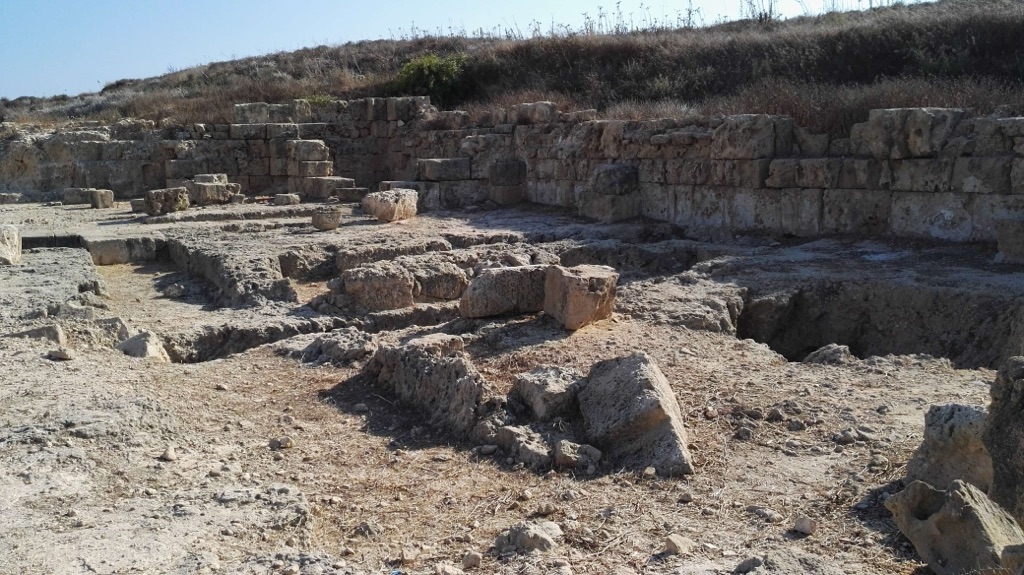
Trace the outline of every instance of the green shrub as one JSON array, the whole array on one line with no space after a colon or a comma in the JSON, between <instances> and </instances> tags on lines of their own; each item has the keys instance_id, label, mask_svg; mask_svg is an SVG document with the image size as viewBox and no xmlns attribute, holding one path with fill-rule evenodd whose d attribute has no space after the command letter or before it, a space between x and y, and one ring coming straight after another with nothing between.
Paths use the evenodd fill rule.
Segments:
<instances>
[{"instance_id":1,"label":"green shrub","mask_svg":"<svg viewBox=\"0 0 1024 575\"><path fill-rule=\"evenodd\" d=\"M465 55L457 54L441 57L435 54L427 54L413 59L402 66L398 71L395 82L397 91L404 95L428 95L435 104L442 105L462 100L470 90L464 73Z\"/></svg>"}]
</instances>

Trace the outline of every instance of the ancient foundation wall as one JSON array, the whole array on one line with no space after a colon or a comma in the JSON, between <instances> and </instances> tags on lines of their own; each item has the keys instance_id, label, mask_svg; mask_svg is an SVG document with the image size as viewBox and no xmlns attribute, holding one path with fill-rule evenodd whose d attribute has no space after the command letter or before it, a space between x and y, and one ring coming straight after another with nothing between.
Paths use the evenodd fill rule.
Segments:
<instances>
[{"instance_id":1,"label":"ancient foundation wall","mask_svg":"<svg viewBox=\"0 0 1024 575\"><path fill-rule=\"evenodd\" d=\"M108 127L89 125L53 131L30 131L5 123L0 130L0 192L21 192L26 199L42 199L70 187L110 188L121 198L137 197L147 190L175 185L197 174L224 173L248 194L289 191L289 177L346 177L362 188L416 185L427 207L458 208L492 201L504 206L522 200L574 209L585 216L608 222L640 216L675 224L695 234L764 233L811 237L834 234L886 235L964 241L995 241L997 219L1024 219L1024 118L970 117L961 109L877 109L845 139L810 133L784 117L748 115L709 119L699 123L665 120L636 122L593 120L593 112L560 113L549 103L526 104L493 112L488 120L471 125L465 112L438 112L426 98L372 98L312 105L302 99L286 105L244 104L237 106L234 125L203 124L159 129L145 121L123 121ZM330 151L332 166L290 165L289 143L296 140L322 140Z\"/></svg>"}]
</instances>

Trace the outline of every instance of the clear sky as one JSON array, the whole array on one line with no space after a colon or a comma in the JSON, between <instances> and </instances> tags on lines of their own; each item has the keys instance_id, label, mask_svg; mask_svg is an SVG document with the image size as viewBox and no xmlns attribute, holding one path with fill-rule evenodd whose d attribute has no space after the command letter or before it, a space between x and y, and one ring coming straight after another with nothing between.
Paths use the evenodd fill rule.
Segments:
<instances>
[{"instance_id":1,"label":"clear sky","mask_svg":"<svg viewBox=\"0 0 1024 575\"><path fill-rule=\"evenodd\" d=\"M587 15L596 19L600 7L614 19L616 0L390 0L349 2L340 0L298 0L293 2L264 0L0 0L0 97L70 95L98 91L106 84L123 78L144 78L201 64L318 45L335 45L365 39L398 38L415 28L434 31L517 28L528 34L535 20L547 31L552 22L579 28ZM704 24L740 17L741 5L764 5L770 0L622 0L617 4L624 16L638 22L650 18L673 21L690 7L699 10ZM889 0L777 0L778 7L785 18L822 10L824 6L852 9Z\"/></svg>"}]
</instances>

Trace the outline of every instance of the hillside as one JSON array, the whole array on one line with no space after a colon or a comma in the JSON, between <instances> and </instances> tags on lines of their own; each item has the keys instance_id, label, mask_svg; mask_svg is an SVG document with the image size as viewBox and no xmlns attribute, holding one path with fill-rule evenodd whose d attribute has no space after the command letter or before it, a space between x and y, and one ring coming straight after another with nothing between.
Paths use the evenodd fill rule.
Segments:
<instances>
[{"instance_id":1,"label":"hillside","mask_svg":"<svg viewBox=\"0 0 1024 575\"><path fill-rule=\"evenodd\" d=\"M183 123L228 121L232 104L239 102L429 94L442 106L475 109L541 99L552 100L567 109L597 108L606 117L637 118L744 112L784 113L793 116L800 124L841 134L873 108L913 106L956 106L987 113L1001 106L1024 111L1024 4L1015 0L945 0L936 3L889 7L779 21L771 18L751 19L699 28L610 29L611 33L560 30L530 38L509 30L505 37L427 36L323 46L199 66L147 79L113 81L97 94L0 100L0 113L9 121L113 120L129 116Z\"/></svg>"}]
</instances>

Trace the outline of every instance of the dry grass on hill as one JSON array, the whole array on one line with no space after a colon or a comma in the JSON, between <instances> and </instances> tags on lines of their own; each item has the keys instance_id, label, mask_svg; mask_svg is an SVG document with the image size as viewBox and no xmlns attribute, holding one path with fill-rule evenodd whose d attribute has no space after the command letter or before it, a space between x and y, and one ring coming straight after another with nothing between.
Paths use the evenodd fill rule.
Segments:
<instances>
[{"instance_id":1,"label":"dry grass on hill","mask_svg":"<svg viewBox=\"0 0 1024 575\"><path fill-rule=\"evenodd\" d=\"M200 66L149 79L116 81L97 94L0 100L0 114L11 120L95 119L109 121L126 116L183 122L229 122L233 103L253 101L279 102L297 98L328 99L429 93L443 107L483 108L542 98L555 100L564 108L598 108L604 116L630 119L724 113L782 113L794 116L801 124L841 135L872 108L906 106L959 106L985 114L1003 106L1024 113L1024 4L1016 0L943 0L934 4L898 5L861 12L840 12L783 21L765 17L709 26L672 28L661 24L645 29L597 26L578 31L552 26L552 34L528 38L511 32L505 37L427 36L323 46ZM401 71L410 64L421 67L419 76Z\"/></svg>"}]
</instances>

